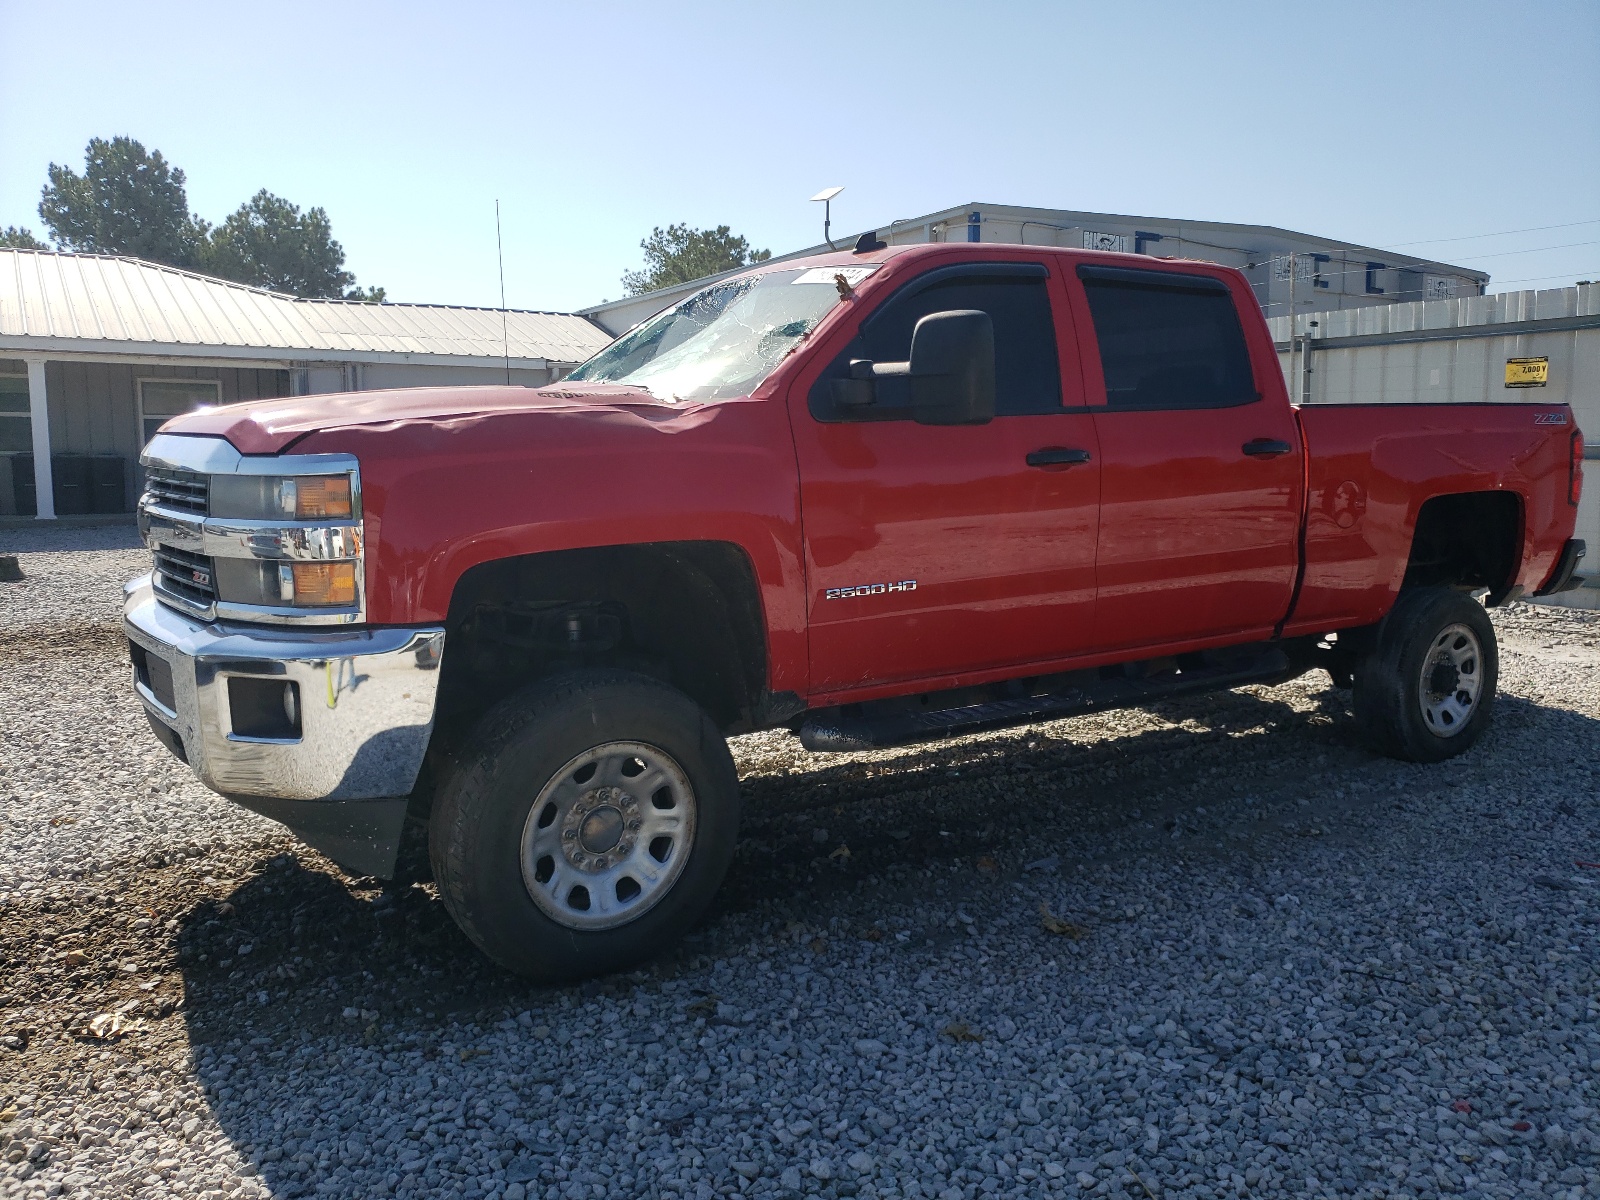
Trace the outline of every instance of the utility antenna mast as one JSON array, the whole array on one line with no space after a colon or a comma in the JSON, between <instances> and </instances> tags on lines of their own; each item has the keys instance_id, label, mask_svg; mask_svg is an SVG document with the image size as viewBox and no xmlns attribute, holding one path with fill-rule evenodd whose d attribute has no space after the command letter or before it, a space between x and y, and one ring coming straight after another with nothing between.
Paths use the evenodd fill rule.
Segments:
<instances>
[{"instance_id":1,"label":"utility antenna mast","mask_svg":"<svg viewBox=\"0 0 1600 1200\"><path fill-rule=\"evenodd\" d=\"M501 235L500 203L497 198L495 202L496 220L497 254L499 267L504 365L507 386L511 384L509 361L509 343L506 300L503 259L503 243Z\"/></svg>"},{"instance_id":2,"label":"utility antenna mast","mask_svg":"<svg viewBox=\"0 0 1600 1200\"><path fill-rule=\"evenodd\" d=\"M1287 303L1288 319L1288 378L1287 382L1291 404L1296 403L1297 398L1294 393L1294 383L1297 377L1296 371L1295 290L1297 263L1297 254L1291 251L1288 256L1288 299Z\"/></svg>"}]
</instances>

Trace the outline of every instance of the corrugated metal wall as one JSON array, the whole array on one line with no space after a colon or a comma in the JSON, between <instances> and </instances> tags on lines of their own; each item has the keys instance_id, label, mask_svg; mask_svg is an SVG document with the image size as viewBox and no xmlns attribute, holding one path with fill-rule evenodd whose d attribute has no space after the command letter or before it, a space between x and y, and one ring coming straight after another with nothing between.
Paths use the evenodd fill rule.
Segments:
<instances>
[{"instance_id":1,"label":"corrugated metal wall","mask_svg":"<svg viewBox=\"0 0 1600 1200\"><path fill-rule=\"evenodd\" d=\"M222 403L288 395L288 371L260 369L151 366L115 363L49 362L46 368L46 386L49 399L52 450L56 453L114 453L135 460L143 447L138 424L136 385L138 379L191 379L220 381Z\"/></svg>"}]
</instances>

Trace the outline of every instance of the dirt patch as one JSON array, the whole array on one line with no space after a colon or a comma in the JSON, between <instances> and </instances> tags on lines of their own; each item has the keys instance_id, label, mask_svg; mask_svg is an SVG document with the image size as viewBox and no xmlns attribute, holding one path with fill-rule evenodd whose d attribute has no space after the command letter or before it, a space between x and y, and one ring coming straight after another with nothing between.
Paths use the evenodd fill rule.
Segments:
<instances>
[{"instance_id":1,"label":"dirt patch","mask_svg":"<svg viewBox=\"0 0 1600 1200\"><path fill-rule=\"evenodd\" d=\"M90 655L126 655L126 638L119 623L77 623L45 624L29 623L10 632L5 639L7 654L14 661L21 661Z\"/></svg>"}]
</instances>

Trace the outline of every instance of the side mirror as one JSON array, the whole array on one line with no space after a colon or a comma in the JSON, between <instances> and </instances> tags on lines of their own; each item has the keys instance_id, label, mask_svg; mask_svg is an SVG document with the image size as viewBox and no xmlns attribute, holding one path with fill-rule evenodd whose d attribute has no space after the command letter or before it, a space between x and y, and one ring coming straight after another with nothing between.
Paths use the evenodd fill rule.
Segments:
<instances>
[{"instance_id":1,"label":"side mirror","mask_svg":"<svg viewBox=\"0 0 1600 1200\"><path fill-rule=\"evenodd\" d=\"M918 423L934 425L980 424L992 420L995 410L995 378L993 328L990 315L978 310L952 310L922 316L913 330L909 361L881 363L860 359L850 360L850 378L834 380L831 385L834 402L842 408L864 409L877 403L878 382L887 379L904 380L909 389L909 413Z\"/></svg>"},{"instance_id":2,"label":"side mirror","mask_svg":"<svg viewBox=\"0 0 1600 1200\"><path fill-rule=\"evenodd\" d=\"M995 416L995 352L992 320L987 313L976 310L952 310L922 316L913 332L908 373L911 379L913 418L919 423L933 425L981 424Z\"/></svg>"}]
</instances>

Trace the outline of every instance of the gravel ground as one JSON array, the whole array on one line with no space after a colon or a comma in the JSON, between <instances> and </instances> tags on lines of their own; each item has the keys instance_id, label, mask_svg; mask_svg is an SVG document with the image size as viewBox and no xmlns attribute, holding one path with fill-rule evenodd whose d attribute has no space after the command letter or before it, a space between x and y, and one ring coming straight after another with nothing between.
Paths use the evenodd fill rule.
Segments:
<instances>
[{"instance_id":1,"label":"gravel ground","mask_svg":"<svg viewBox=\"0 0 1600 1200\"><path fill-rule=\"evenodd\" d=\"M868 756L810 756L785 734L736 741L746 803L745 837L718 906L689 941L646 970L569 989L534 989L479 960L442 911L414 843L399 883L350 879L264 821L211 796L158 748L132 699L115 617L120 581L144 568L129 529L0 531L0 553L21 551L26 583L0 585L0 729L0 1195L538 1197L1431 1196L1600 1197L1600 969L1600 828L1600 617L1520 606L1495 614L1503 643L1502 696L1493 732L1466 758L1431 769L1376 758L1357 745L1343 694L1319 671L1295 682Z\"/></svg>"}]
</instances>

